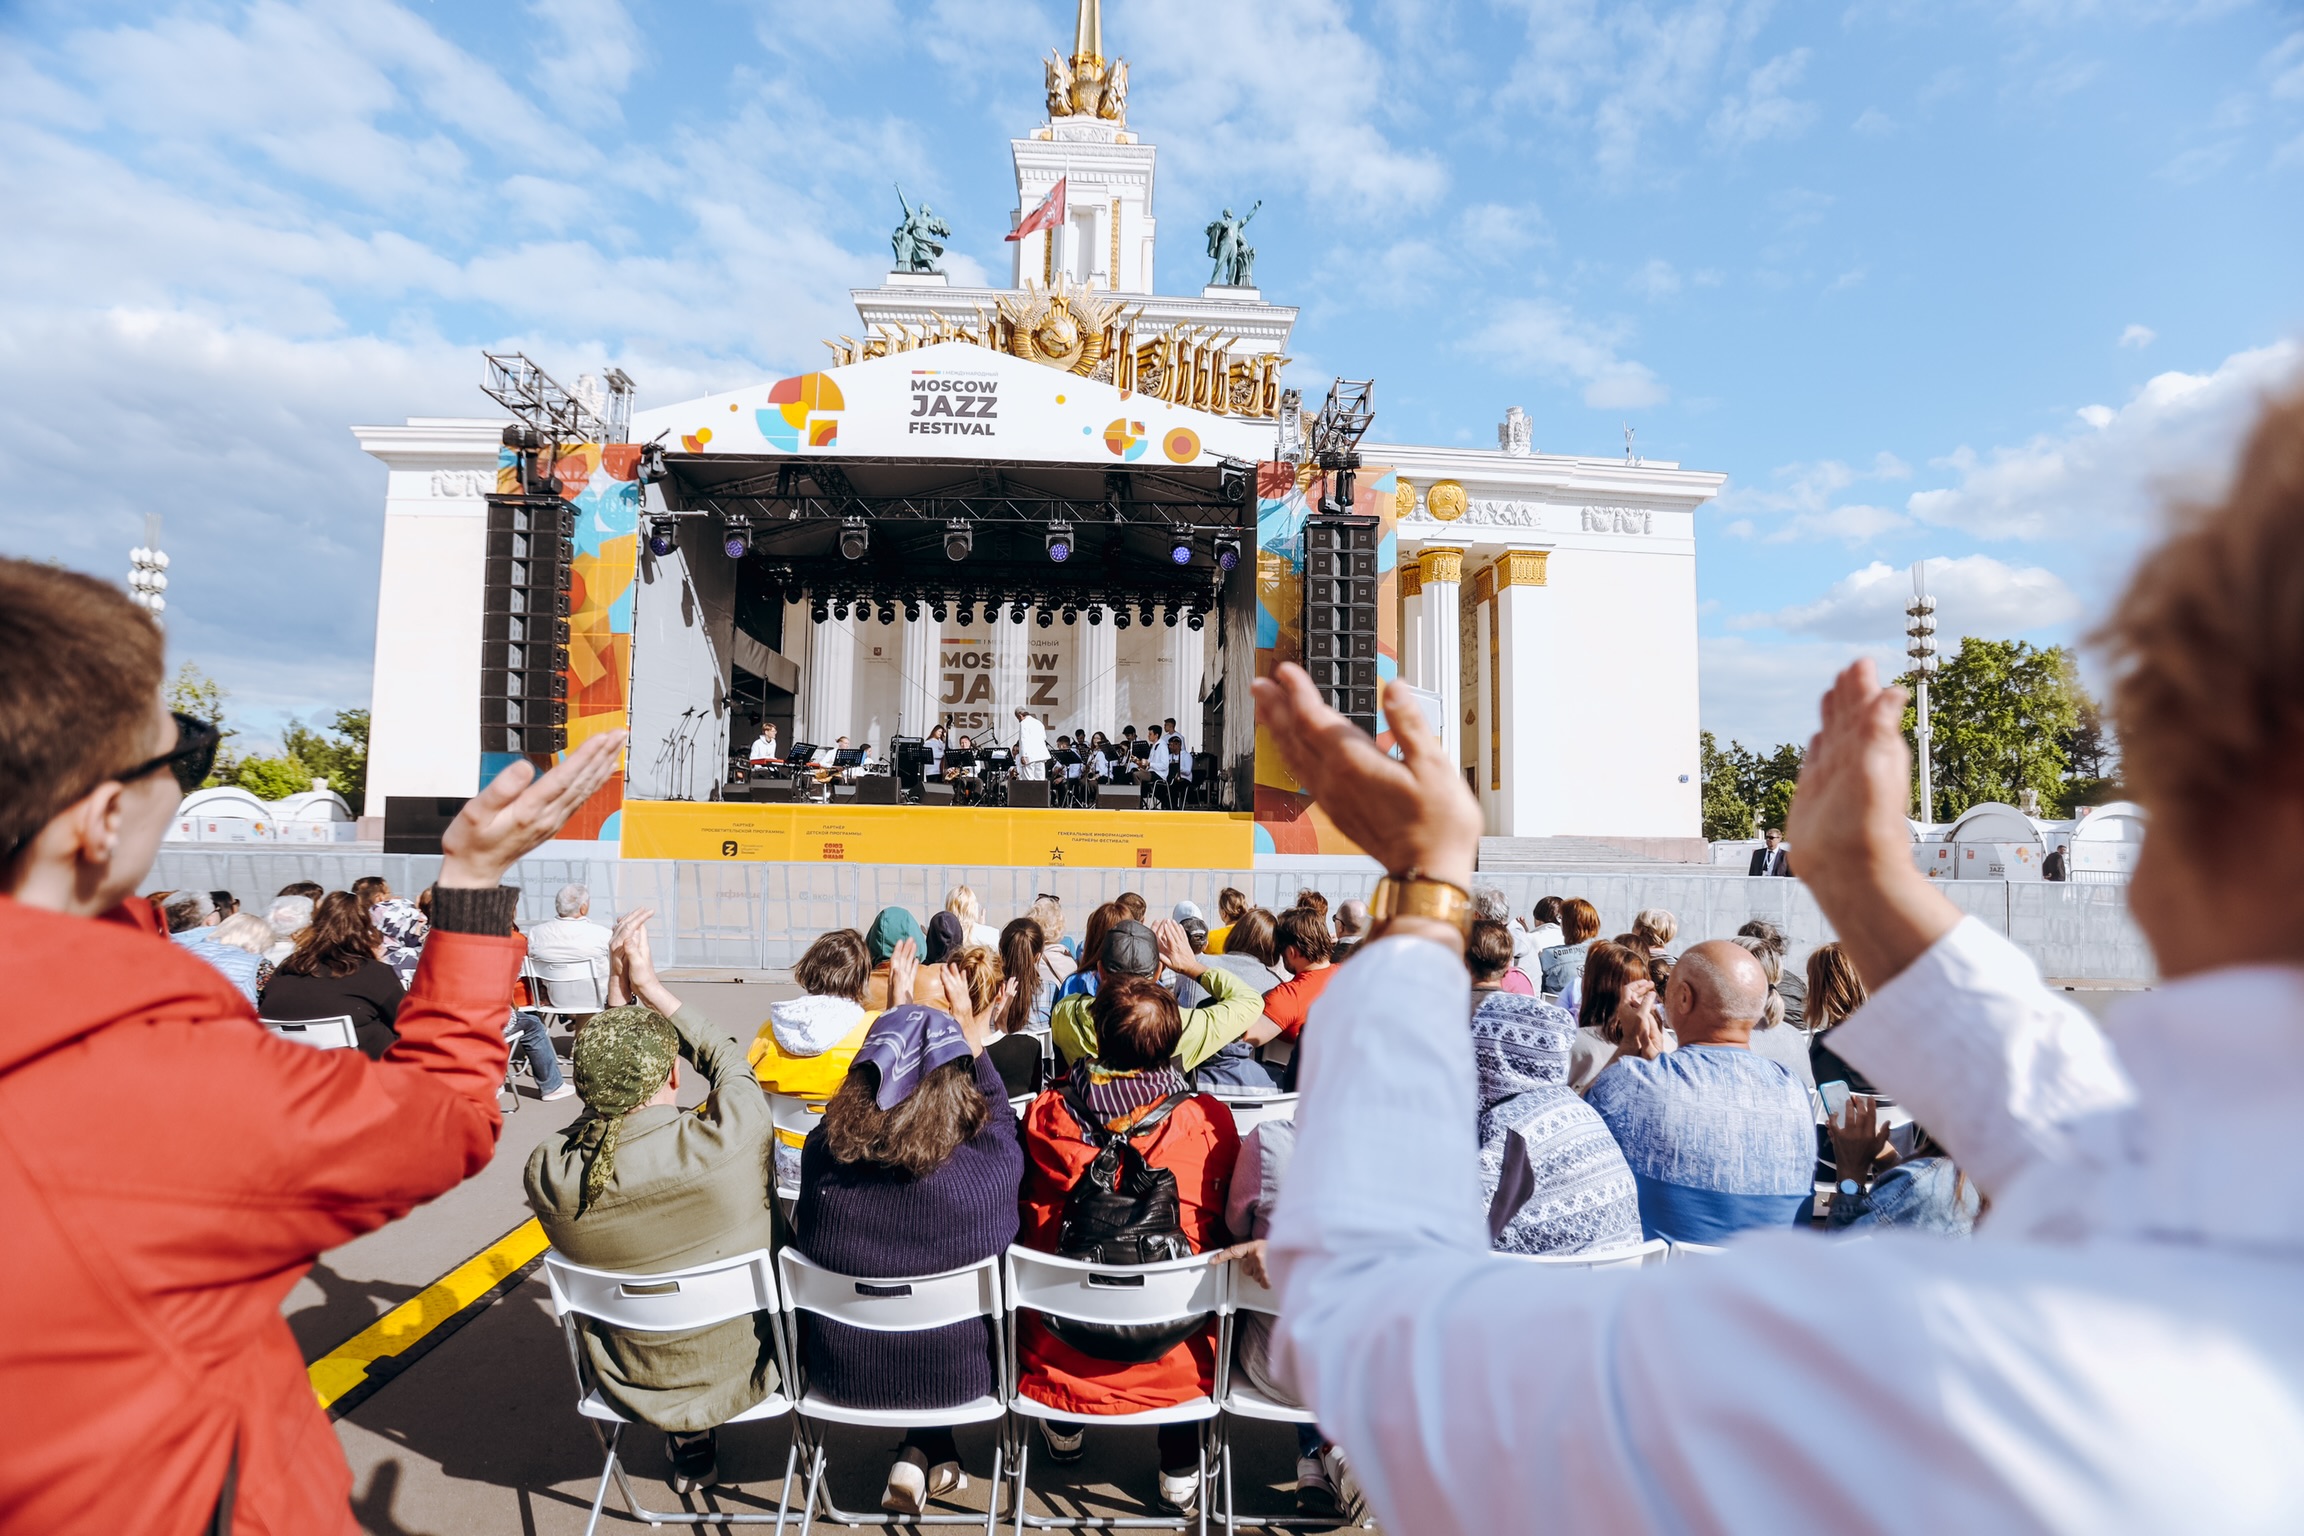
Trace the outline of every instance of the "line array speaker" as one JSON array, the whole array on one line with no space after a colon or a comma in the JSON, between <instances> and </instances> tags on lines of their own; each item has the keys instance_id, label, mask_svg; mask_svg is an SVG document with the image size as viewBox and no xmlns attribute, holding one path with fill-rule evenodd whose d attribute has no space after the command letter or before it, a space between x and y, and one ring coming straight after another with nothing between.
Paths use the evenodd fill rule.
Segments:
<instances>
[{"instance_id":1,"label":"line array speaker","mask_svg":"<svg viewBox=\"0 0 2304 1536\"><path fill-rule=\"evenodd\" d=\"M1304 524L1305 560L1301 635L1305 669L1326 702L1373 735L1378 713L1378 518L1350 516L1315 516Z\"/></svg>"},{"instance_id":2,"label":"line array speaker","mask_svg":"<svg viewBox=\"0 0 2304 1536\"><path fill-rule=\"evenodd\" d=\"M535 755L565 749L573 549L567 504L556 496L489 497L483 596L483 640L480 697L482 751Z\"/></svg>"}]
</instances>

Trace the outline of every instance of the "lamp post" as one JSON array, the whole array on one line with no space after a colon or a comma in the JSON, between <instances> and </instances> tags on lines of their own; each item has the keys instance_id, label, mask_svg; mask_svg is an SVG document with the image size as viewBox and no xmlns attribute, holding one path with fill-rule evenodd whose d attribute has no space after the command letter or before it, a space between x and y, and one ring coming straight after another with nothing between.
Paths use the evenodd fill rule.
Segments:
<instances>
[{"instance_id":1,"label":"lamp post","mask_svg":"<svg viewBox=\"0 0 2304 1536\"><path fill-rule=\"evenodd\" d=\"M161 520L160 514L147 514L144 543L130 551L131 569L127 581L131 602L148 610L157 622L166 608L165 591L169 582L165 574L170 558L159 548Z\"/></svg>"},{"instance_id":2,"label":"lamp post","mask_svg":"<svg viewBox=\"0 0 2304 1536\"><path fill-rule=\"evenodd\" d=\"M1934 823L1929 684L1938 667L1935 612L1937 605L1926 589L1925 560L1912 566L1914 598L1906 610L1908 643L1906 652L1916 675L1916 723L1918 818L1924 825Z\"/></svg>"}]
</instances>

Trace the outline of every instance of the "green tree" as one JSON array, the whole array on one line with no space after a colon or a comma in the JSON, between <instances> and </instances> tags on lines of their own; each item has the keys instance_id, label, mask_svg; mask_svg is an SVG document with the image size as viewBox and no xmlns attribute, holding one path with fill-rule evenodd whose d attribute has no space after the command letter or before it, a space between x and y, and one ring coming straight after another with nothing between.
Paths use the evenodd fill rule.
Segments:
<instances>
[{"instance_id":1,"label":"green tree","mask_svg":"<svg viewBox=\"0 0 2304 1536\"><path fill-rule=\"evenodd\" d=\"M2023 641L1995 641L1966 636L1955 654L1946 660L1931 684L1935 802L1933 820L1948 821L1984 800L2016 804L2025 788L2037 791L2045 809L2061 806L2069 763L2067 739L2080 720L2081 690L2070 651L2061 647L2040 648ZM1906 707L1906 733L1916 730L1916 708ZM1917 680L1909 674L1902 680L1909 689Z\"/></svg>"},{"instance_id":2,"label":"green tree","mask_svg":"<svg viewBox=\"0 0 2304 1536\"><path fill-rule=\"evenodd\" d=\"M2118 775L2117 744L2099 703L2083 689L2079 692L2076 724L2063 736L2068 763L2056 810L2061 817L2072 817L2081 806L2100 804L2123 797Z\"/></svg>"},{"instance_id":3,"label":"green tree","mask_svg":"<svg viewBox=\"0 0 2304 1536\"><path fill-rule=\"evenodd\" d=\"M219 727L222 738L214 765L202 788L236 782L239 759L231 745L232 738L240 734L225 723L225 708L229 692L195 663L185 660L163 690L168 709Z\"/></svg>"},{"instance_id":4,"label":"green tree","mask_svg":"<svg viewBox=\"0 0 2304 1536\"><path fill-rule=\"evenodd\" d=\"M1730 841L1750 837L1753 815L1750 804L1740 796L1734 760L1720 749L1712 732L1703 730L1700 735L1701 796L1703 836L1710 841Z\"/></svg>"},{"instance_id":5,"label":"green tree","mask_svg":"<svg viewBox=\"0 0 2304 1536\"><path fill-rule=\"evenodd\" d=\"M310 790L316 775L312 768L292 755L277 757L248 757L238 763L234 782L264 800L270 801Z\"/></svg>"},{"instance_id":6,"label":"green tree","mask_svg":"<svg viewBox=\"0 0 2304 1536\"><path fill-rule=\"evenodd\" d=\"M330 787L358 811L364 803L371 712L361 709L336 711L332 717L332 734L324 734L292 717L283 733L283 745L287 756L309 768L303 788L309 790L311 777L326 777Z\"/></svg>"},{"instance_id":7,"label":"green tree","mask_svg":"<svg viewBox=\"0 0 2304 1536\"><path fill-rule=\"evenodd\" d=\"M1767 827L1784 827L1804 755L1802 747L1783 743L1762 755L1732 740L1724 750L1708 730L1700 735L1700 761L1703 778L1703 822L1705 838L1715 841L1749 839L1756 819Z\"/></svg>"}]
</instances>

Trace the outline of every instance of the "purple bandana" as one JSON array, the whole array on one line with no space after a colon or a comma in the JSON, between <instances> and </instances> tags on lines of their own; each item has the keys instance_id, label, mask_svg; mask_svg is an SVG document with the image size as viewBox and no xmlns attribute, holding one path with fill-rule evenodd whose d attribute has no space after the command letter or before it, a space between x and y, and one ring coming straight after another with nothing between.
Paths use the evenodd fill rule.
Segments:
<instances>
[{"instance_id":1,"label":"purple bandana","mask_svg":"<svg viewBox=\"0 0 2304 1536\"><path fill-rule=\"evenodd\" d=\"M869 1063L878 1070L877 1106L884 1111L893 1109L909 1097L928 1074L947 1063L972 1057L973 1051L956 1020L950 1014L913 1002L883 1012L872 1024L854 1060L857 1065Z\"/></svg>"}]
</instances>

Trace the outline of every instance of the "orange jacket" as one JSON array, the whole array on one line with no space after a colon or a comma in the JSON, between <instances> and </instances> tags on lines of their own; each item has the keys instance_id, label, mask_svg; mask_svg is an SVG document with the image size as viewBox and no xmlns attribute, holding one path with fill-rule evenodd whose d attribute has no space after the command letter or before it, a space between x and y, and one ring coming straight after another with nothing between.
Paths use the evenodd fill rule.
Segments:
<instances>
[{"instance_id":1,"label":"orange jacket","mask_svg":"<svg viewBox=\"0 0 2304 1536\"><path fill-rule=\"evenodd\" d=\"M318 1255L448 1190L487 1164L501 1124L495 1098L507 1061L502 1031L523 941L435 931L396 1021L401 1038L381 1060L281 1041L259 1027L242 995L214 968L153 932L150 906L135 899L101 920L65 916L0 897L0 974L8 978L9 1004L0 1021L0 1434L0 1533L171 1536L203 1530L237 1454L237 1536L353 1536L349 1472L279 1305Z\"/></svg>"},{"instance_id":2,"label":"orange jacket","mask_svg":"<svg viewBox=\"0 0 2304 1536\"><path fill-rule=\"evenodd\" d=\"M1215 1328L1192 1336L1156 1360L1141 1364L1107 1362L1085 1355L1047 1332L1035 1313L1018 1320L1019 1387L1027 1396L1053 1407L1086 1416L1126 1413L1176 1405L1213 1389ZM1210 1095L1198 1095L1177 1105L1166 1120L1135 1145L1148 1164L1172 1171L1178 1186L1180 1228L1196 1253L1223 1242L1226 1189L1240 1146L1230 1110ZM1061 1089L1049 1089L1037 1096L1024 1117L1026 1168L1020 1197L1021 1245L1055 1252L1067 1195L1096 1156L1063 1101Z\"/></svg>"}]
</instances>

